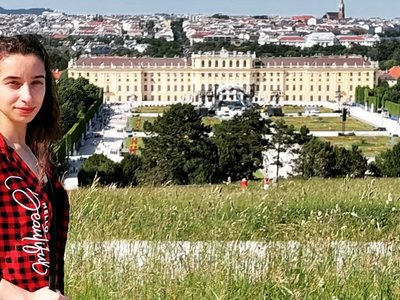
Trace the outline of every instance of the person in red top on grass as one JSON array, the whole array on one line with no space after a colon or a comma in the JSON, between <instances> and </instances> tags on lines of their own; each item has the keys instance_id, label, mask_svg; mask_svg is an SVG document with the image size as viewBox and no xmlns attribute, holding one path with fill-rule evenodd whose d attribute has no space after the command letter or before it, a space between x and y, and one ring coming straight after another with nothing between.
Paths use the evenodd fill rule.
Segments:
<instances>
[{"instance_id":1,"label":"person in red top on grass","mask_svg":"<svg viewBox=\"0 0 400 300\"><path fill-rule=\"evenodd\" d=\"M0 37L0 280L0 300L26 299L31 300L61 300L68 299L63 295L64 283L64 255L68 225L69 204L67 194L61 184L55 177L50 160L50 145L60 137L61 133L58 102L55 97L53 80L49 65L48 56L44 48L33 35L19 35L10 37ZM49 289L50 257L50 244L51 218L56 216L56 254L53 260L56 270L56 291ZM50 199L50 194L55 195L54 200ZM54 212L52 203L56 203Z\"/></svg>"}]
</instances>

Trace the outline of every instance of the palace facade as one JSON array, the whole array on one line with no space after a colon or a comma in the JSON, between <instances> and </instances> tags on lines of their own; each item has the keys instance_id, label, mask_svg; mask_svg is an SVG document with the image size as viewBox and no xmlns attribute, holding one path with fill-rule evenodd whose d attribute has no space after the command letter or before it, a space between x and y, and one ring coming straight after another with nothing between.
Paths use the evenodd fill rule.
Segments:
<instances>
[{"instance_id":1,"label":"palace facade","mask_svg":"<svg viewBox=\"0 0 400 300\"><path fill-rule=\"evenodd\" d=\"M91 83L104 88L105 102L158 101L165 103L190 102L211 102L217 97L221 97L218 93L222 86L238 86L250 96L255 101L267 101L275 99L281 101L335 101L339 98L343 101L353 101L355 94L355 89L358 85L373 87L375 82L375 74L378 69L378 62L374 62L360 56L277 57L259 58L254 53L230 52L222 50L217 52L208 52L192 54L190 58L110 57L83 57L69 62L68 75L73 78L84 77Z\"/></svg>"}]
</instances>

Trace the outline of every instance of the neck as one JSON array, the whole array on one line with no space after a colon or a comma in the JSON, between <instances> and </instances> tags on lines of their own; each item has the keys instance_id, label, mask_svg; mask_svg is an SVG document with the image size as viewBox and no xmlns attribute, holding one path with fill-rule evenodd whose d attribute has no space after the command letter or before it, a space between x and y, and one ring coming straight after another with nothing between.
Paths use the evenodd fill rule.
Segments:
<instances>
[{"instance_id":1,"label":"neck","mask_svg":"<svg viewBox=\"0 0 400 300\"><path fill-rule=\"evenodd\" d=\"M12 122L7 118L0 114L0 132L10 145L26 145L26 140L27 124L19 123L14 123Z\"/></svg>"},{"instance_id":2,"label":"neck","mask_svg":"<svg viewBox=\"0 0 400 300\"><path fill-rule=\"evenodd\" d=\"M15 149L15 146L23 147L26 146L26 131L21 131L15 130L17 131L12 131L6 130L2 128L1 130L0 128L0 133L2 134L8 145L13 146Z\"/></svg>"}]
</instances>

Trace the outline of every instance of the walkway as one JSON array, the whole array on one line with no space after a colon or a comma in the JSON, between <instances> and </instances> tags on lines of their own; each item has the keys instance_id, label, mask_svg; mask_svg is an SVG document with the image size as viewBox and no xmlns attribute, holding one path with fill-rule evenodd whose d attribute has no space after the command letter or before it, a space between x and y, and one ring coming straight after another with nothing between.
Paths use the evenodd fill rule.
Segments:
<instances>
[{"instance_id":1,"label":"walkway","mask_svg":"<svg viewBox=\"0 0 400 300\"><path fill-rule=\"evenodd\" d=\"M68 157L70 165L69 173L65 178L64 185L67 190L76 189L78 186L77 174L83 161L94 154L103 154L115 162L119 162L124 158L119 154L119 150L123 144L127 135L124 130L126 126L129 116L129 110L127 106L119 105L114 105L109 108L110 113L110 117L109 121L102 130L90 132L89 137L76 155Z\"/></svg>"}]
</instances>

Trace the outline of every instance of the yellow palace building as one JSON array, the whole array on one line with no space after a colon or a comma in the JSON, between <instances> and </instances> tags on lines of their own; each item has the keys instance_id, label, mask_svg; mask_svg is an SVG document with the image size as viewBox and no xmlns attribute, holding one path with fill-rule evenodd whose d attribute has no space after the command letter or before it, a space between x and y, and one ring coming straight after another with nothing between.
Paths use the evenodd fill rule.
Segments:
<instances>
[{"instance_id":1,"label":"yellow palace building","mask_svg":"<svg viewBox=\"0 0 400 300\"><path fill-rule=\"evenodd\" d=\"M361 56L327 56L305 57L275 57L259 58L254 53L230 52L223 50L216 52L198 52L186 58L120 57L83 57L69 62L68 75L73 78L84 77L91 83L103 88L106 103L125 103L131 101L146 101L154 103L167 104L182 102L212 102L219 94L222 86L237 86L255 101L269 101L278 98L281 102L288 101L310 101L314 102L327 101L336 101L339 95L343 101L353 101L355 96L355 89L358 85L373 87L375 82L375 73L378 68L378 63ZM231 93L230 89L223 89L224 93Z\"/></svg>"}]
</instances>

